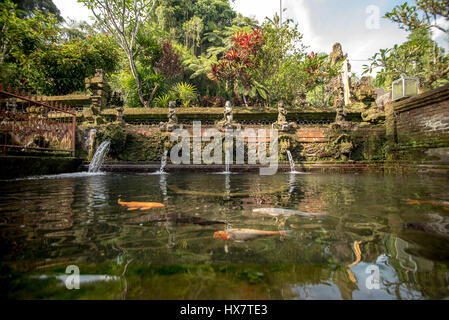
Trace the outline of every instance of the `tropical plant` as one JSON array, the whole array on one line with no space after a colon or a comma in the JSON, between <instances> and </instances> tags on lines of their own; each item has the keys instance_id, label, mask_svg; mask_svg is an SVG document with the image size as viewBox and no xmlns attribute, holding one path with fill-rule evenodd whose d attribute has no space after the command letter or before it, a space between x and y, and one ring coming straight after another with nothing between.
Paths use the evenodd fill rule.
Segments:
<instances>
[{"instance_id":1,"label":"tropical plant","mask_svg":"<svg viewBox=\"0 0 449 320\"><path fill-rule=\"evenodd\" d=\"M107 74L115 71L117 64L118 53L114 42L106 35L92 35L83 40L73 40L63 44L54 44L47 47L44 50L38 51L33 55L34 65L36 72L36 76L31 79L39 87L41 92L48 95L68 94L77 91L83 91L85 78L92 77L95 73L96 69L103 69Z\"/></svg>"},{"instance_id":2,"label":"tropical plant","mask_svg":"<svg viewBox=\"0 0 449 320\"><path fill-rule=\"evenodd\" d=\"M153 103L156 107L163 108L167 107L169 103L169 102L172 98L171 95L167 94L166 94L159 96L154 99Z\"/></svg>"},{"instance_id":3,"label":"tropical plant","mask_svg":"<svg viewBox=\"0 0 449 320\"><path fill-rule=\"evenodd\" d=\"M403 75L418 77L423 88L432 88L449 82L449 57L436 41L432 40L433 31L438 30L449 36L449 4L447 0L416 0L415 5L410 5L406 3L397 6L390 12L386 13L385 17L399 24L401 28L411 31L406 42L400 45L396 44L393 48L382 49L370 59L371 65L364 65L365 73L371 73L375 68L380 68L380 72L376 75L375 85L382 86L386 88L390 87L393 80L397 79Z\"/></svg>"},{"instance_id":4,"label":"tropical plant","mask_svg":"<svg viewBox=\"0 0 449 320\"><path fill-rule=\"evenodd\" d=\"M385 17L399 24L401 28L411 31L419 29L424 29L430 32L432 29L436 29L444 33L449 37L449 2L446 0L415 0L416 5L410 5L406 2L393 8L392 12L386 13Z\"/></svg>"},{"instance_id":5,"label":"tropical plant","mask_svg":"<svg viewBox=\"0 0 449 320\"><path fill-rule=\"evenodd\" d=\"M313 91L317 93L322 92L325 85L339 72L338 65L333 66L329 63L327 54L306 53L306 48L302 43L303 36L299 31L298 25L289 20L280 25L279 18L276 14L273 19L266 19L261 28L264 33L264 43L257 57L259 67L254 70L252 74L254 80L264 86L269 93L268 101L271 105L275 105L281 100L289 106L299 106L304 105L310 96L309 92ZM324 103L319 106L324 106Z\"/></svg>"},{"instance_id":6,"label":"tropical plant","mask_svg":"<svg viewBox=\"0 0 449 320\"><path fill-rule=\"evenodd\" d=\"M180 100L182 103L183 107L189 107L193 101L197 98L196 94L197 88L192 84L184 82L183 82L177 84L173 87L171 91L172 95L176 100Z\"/></svg>"},{"instance_id":7,"label":"tropical plant","mask_svg":"<svg viewBox=\"0 0 449 320\"><path fill-rule=\"evenodd\" d=\"M449 82L449 56L445 53L443 48L439 47L437 43L431 39L430 32L426 29L415 29L409 36L407 41L400 45L396 45L392 48L382 49L370 59L371 63L368 65L364 65L364 73L370 73L376 68L380 69L375 78L374 84L381 87L390 88L393 81L401 77L402 75L415 77L419 78L421 86L425 88L432 88Z\"/></svg>"},{"instance_id":8,"label":"tropical plant","mask_svg":"<svg viewBox=\"0 0 449 320\"><path fill-rule=\"evenodd\" d=\"M44 14L36 10L30 17L19 18L17 7L9 1L0 4L0 29L4 32L0 33L0 79L3 83L25 88L33 92L51 95L66 94L84 90L84 78L94 76L96 69L102 69L113 73L117 65L117 50L113 41L107 35L83 35L79 38L74 37L69 40L66 36L66 28L61 27L60 23L52 13Z\"/></svg>"},{"instance_id":9,"label":"tropical plant","mask_svg":"<svg viewBox=\"0 0 449 320\"><path fill-rule=\"evenodd\" d=\"M167 80L173 81L181 75L184 71L181 63L179 54L176 53L171 42L165 41L162 46L161 51L161 55L159 59L155 65L155 69L158 73L163 75Z\"/></svg>"},{"instance_id":10,"label":"tropical plant","mask_svg":"<svg viewBox=\"0 0 449 320\"><path fill-rule=\"evenodd\" d=\"M240 32L234 35L231 39L233 43L232 48L225 53L219 63L211 65L211 75L214 80L226 83L227 87L242 96L246 106L248 106L246 98L250 92L259 92L257 90L253 91L253 87L255 84L251 76L251 72L258 67L258 63L257 56L264 42L264 36L261 30L257 28L250 33ZM256 86L261 90L263 90L263 86Z\"/></svg>"}]
</instances>

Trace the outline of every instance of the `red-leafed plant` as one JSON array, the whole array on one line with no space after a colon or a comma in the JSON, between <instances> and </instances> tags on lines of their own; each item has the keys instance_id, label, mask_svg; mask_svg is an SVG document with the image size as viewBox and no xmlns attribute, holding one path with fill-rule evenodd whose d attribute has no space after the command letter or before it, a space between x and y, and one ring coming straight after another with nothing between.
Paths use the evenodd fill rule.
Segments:
<instances>
[{"instance_id":1,"label":"red-leafed plant","mask_svg":"<svg viewBox=\"0 0 449 320\"><path fill-rule=\"evenodd\" d=\"M159 61L155 64L155 68L160 74L164 75L167 79L172 80L183 73L184 70L180 60L179 55L175 51L172 45L169 41L165 41L162 46L162 53Z\"/></svg>"},{"instance_id":2,"label":"red-leafed plant","mask_svg":"<svg viewBox=\"0 0 449 320\"><path fill-rule=\"evenodd\" d=\"M237 90L241 94L246 103L245 96L251 92L255 94L256 91L254 82L250 73L258 67L257 59L256 58L264 43L264 36L262 32L258 27L250 33L244 32L240 32L231 37L231 40L233 45L229 51L225 52L220 62L211 66L211 76L213 80L226 83L229 89L233 90L234 94Z\"/></svg>"}]
</instances>

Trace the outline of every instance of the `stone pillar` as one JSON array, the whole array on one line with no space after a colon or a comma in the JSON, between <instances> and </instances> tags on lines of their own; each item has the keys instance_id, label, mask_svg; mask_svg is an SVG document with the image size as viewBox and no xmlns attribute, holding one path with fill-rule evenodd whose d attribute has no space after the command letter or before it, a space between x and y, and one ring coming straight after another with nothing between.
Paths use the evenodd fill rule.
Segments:
<instances>
[{"instance_id":1,"label":"stone pillar","mask_svg":"<svg viewBox=\"0 0 449 320\"><path fill-rule=\"evenodd\" d=\"M105 79L105 75L103 70L97 69L94 77L90 79L86 78L85 81L86 89L90 90L91 94L91 108L93 107L100 111L106 108L107 99L110 89Z\"/></svg>"},{"instance_id":2,"label":"stone pillar","mask_svg":"<svg viewBox=\"0 0 449 320\"><path fill-rule=\"evenodd\" d=\"M103 70L97 69L94 77L90 79L86 78L85 81L85 85L86 89L90 91L90 107L88 111L84 112L87 119L91 122L98 124L102 122L101 117L101 111L106 108L108 95L110 90L110 88L105 79L105 75Z\"/></svg>"},{"instance_id":3,"label":"stone pillar","mask_svg":"<svg viewBox=\"0 0 449 320\"><path fill-rule=\"evenodd\" d=\"M117 120L118 124L122 126L125 125L125 122L123 118L124 108L120 106L116 108L117 114Z\"/></svg>"},{"instance_id":4,"label":"stone pillar","mask_svg":"<svg viewBox=\"0 0 449 320\"><path fill-rule=\"evenodd\" d=\"M386 120L385 118L386 133L386 137L388 142L393 143L398 143L397 138L396 119L396 115L394 111L394 107L393 103L389 103L385 105L385 112Z\"/></svg>"}]
</instances>

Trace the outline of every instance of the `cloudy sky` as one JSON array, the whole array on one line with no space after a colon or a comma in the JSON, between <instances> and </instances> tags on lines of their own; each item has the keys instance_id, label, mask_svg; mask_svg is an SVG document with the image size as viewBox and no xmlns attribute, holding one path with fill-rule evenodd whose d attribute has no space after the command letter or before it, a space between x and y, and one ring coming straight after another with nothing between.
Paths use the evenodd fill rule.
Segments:
<instances>
[{"instance_id":1,"label":"cloudy sky","mask_svg":"<svg viewBox=\"0 0 449 320\"><path fill-rule=\"evenodd\" d=\"M392 47L396 43L400 43L406 40L407 33L403 30L399 29L397 25L381 17L395 6L404 2L406 0L282 0L285 9L284 16L293 20L299 24L300 30L304 35L304 43L308 46L310 51L330 53L334 42L341 42L344 52L348 54L353 71L360 75L363 70L362 65L367 63L367 59L375 54L379 49ZM236 11L255 18L261 22L267 17L273 17L274 13L280 10L279 0L236 0L233 6ZM75 0L53 0L61 11L63 17L69 17L76 20L89 20L90 12ZM441 34L434 34L439 40L443 40ZM447 45L447 41L443 44Z\"/></svg>"}]
</instances>

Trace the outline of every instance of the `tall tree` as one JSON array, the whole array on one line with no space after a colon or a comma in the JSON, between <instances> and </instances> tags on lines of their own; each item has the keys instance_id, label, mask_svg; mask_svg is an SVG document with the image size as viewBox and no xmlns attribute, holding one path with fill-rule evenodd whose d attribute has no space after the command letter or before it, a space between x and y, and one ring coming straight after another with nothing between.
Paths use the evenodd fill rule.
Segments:
<instances>
[{"instance_id":1,"label":"tall tree","mask_svg":"<svg viewBox=\"0 0 449 320\"><path fill-rule=\"evenodd\" d=\"M56 5L54 4L52 0L13 0L12 2L16 4L17 4L18 9L24 11L26 16L31 16L35 10L39 10L43 12L45 14L49 13L54 14L59 21L62 21L63 19L60 14L60 12Z\"/></svg>"},{"instance_id":2,"label":"tall tree","mask_svg":"<svg viewBox=\"0 0 449 320\"><path fill-rule=\"evenodd\" d=\"M119 46L124 52L129 62L130 69L135 81L140 101L145 107L149 106L150 101L145 99L142 89L142 83L136 68L135 57L137 53L136 38L143 23L148 20L155 6L156 0L77 0L86 5L92 12L97 20L103 28L113 36Z\"/></svg>"},{"instance_id":3,"label":"tall tree","mask_svg":"<svg viewBox=\"0 0 449 320\"><path fill-rule=\"evenodd\" d=\"M416 6L410 6L406 1L404 4L396 6L393 10L385 15L385 17L399 24L404 29L411 31L418 29L424 29L429 30L433 28L440 30L449 36L449 26L447 22L449 21L449 0L416 0Z\"/></svg>"},{"instance_id":4,"label":"tall tree","mask_svg":"<svg viewBox=\"0 0 449 320\"><path fill-rule=\"evenodd\" d=\"M449 36L449 0L415 0L416 5L409 5L407 2L401 5L396 6L391 12L386 13L385 17L399 24L401 28L411 32L406 42L400 45L396 45L390 49L382 49L371 58L371 64L364 66L365 70L364 73L370 73L375 68L381 68L381 71L377 74L376 79L377 85L386 87L390 86L392 81L398 78L402 75L414 76L420 79L421 87L430 88L449 82L449 57L445 52L443 48L439 47L436 41L432 40L432 32L438 30Z\"/></svg>"},{"instance_id":5,"label":"tall tree","mask_svg":"<svg viewBox=\"0 0 449 320\"><path fill-rule=\"evenodd\" d=\"M375 67L381 69L376 76L376 85L387 88L391 88L391 83L402 75L419 77L421 86L425 88L430 88L438 86L441 84L449 82L449 56L445 53L443 48L440 48L436 42L432 40L429 30L423 29L416 29L408 35L408 40L400 45L396 45L392 48L386 49L382 49L370 59L371 64L364 66L365 70L364 73L371 73Z\"/></svg>"}]
</instances>

